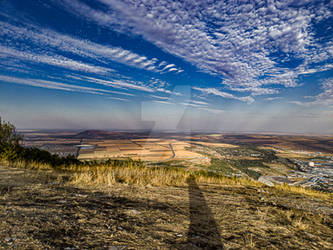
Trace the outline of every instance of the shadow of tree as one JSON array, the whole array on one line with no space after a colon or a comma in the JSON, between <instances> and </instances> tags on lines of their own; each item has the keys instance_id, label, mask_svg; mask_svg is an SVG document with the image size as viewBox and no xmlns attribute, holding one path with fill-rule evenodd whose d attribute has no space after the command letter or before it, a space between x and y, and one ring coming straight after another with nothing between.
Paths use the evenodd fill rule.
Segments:
<instances>
[{"instance_id":1,"label":"shadow of tree","mask_svg":"<svg viewBox=\"0 0 333 250\"><path fill-rule=\"evenodd\" d=\"M186 180L189 186L189 200L190 220L190 224L187 236L188 247L192 249L196 247L203 249L224 249L221 239L220 231L218 226L213 216L211 209L207 205L203 194L197 184L194 177L190 177Z\"/></svg>"}]
</instances>

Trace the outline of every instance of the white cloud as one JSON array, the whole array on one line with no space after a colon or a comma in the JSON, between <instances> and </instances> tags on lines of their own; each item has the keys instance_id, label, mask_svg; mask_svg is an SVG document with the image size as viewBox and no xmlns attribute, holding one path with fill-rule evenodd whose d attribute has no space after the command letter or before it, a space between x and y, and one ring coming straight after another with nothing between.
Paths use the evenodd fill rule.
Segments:
<instances>
[{"instance_id":1,"label":"white cloud","mask_svg":"<svg viewBox=\"0 0 333 250\"><path fill-rule=\"evenodd\" d=\"M250 96L240 97L234 95L226 92L223 92L215 88L205 88L193 87L193 89L201 92L207 94L211 94L217 96L223 97L224 98L240 100L241 101L246 102L249 104L253 103L254 101L253 97Z\"/></svg>"},{"instance_id":2,"label":"white cloud","mask_svg":"<svg viewBox=\"0 0 333 250\"><path fill-rule=\"evenodd\" d=\"M315 97L315 101L312 102L312 104L327 105L333 105L333 80L332 78L330 79L326 79L328 80L324 81L321 88L324 91Z\"/></svg>"},{"instance_id":3,"label":"white cloud","mask_svg":"<svg viewBox=\"0 0 333 250\"><path fill-rule=\"evenodd\" d=\"M155 100L152 102L155 102L161 104L165 104L169 105L170 104L175 104L167 101Z\"/></svg>"},{"instance_id":4,"label":"white cloud","mask_svg":"<svg viewBox=\"0 0 333 250\"><path fill-rule=\"evenodd\" d=\"M193 103L201 105L208 105L208 103L203 101L191 100L192 102Z\"/></svg>"},{"instance_id":5,"label":"white cloud","mask_svg":"<svg viewBox=\"0 0 333 250\"><path fill-rule=\"evenodd\" d=\"M101 95L110 94L114 92L112 91L88 87L81 86L64 83L59 82L40 79L27 79L23 78L13 77L2 75L0 75L0 81L17 84L26 85L36 87L51 89L58 90L75 92L79 92L93 94Z\"/></svg>"},{"instance_id":6,"label":"white cloud","mask_svg":"<svg viewBox=\"0 0 333 250\"><path fill-rule=\"evenodd\" d=\"M257 87L230 87L230 90L238 92L250 92L252 96L266 95L270 95L279 93L280 92L276 89L267 88Z\"/></svg>"},{"instance_id":7,"label":"white cloud","mask_svg":"<svg viewBox=\"0 0 333 250\"><path fill-rule=\"evenodd\" d=\"M154 95L150 95L151 97L164 100L168 100L169 98L170 97L160 96Z\"/></svg>"},{"instance_id":8,"label":"white cloud","mask_svg":"<svg viewBox=\"0 0 333 250\"><path fill-rule=\"evenodd\" d=\"M149 92L154 92L156 91L152 88L148 86L145 86L141 84L139 85L132 81L114 80L105 80L97 78L91 77L85 77L86 80L91 82L107 86L117 88L132 89Z\"/></svg>"},{"instance_id":9,"label":"white cloud","mask_svg":"<svg viewBox=\"0 0 333 250\"><path fill-rule=\"evenodd\" d=\"M328 43L319 43L313 33L312 24L325 19L331 16L331 11L325 3L317 2L302 2L289 1L259 2L255 3L249 2L204 1L140 0L98 0L106 6L105 12L89 7L81 2L74 0L66 0L65 5L69 11L95 21L101 25L123 32L130 32L142 36L162 49L191 63L203 71L223 77L225 84L233 86L257 87L268 84L277 84L289 87L297 86L298 75L304 72L312 72L313 68L312 63L323 62L331 57L332 45ZM286 54L285 59L296 58L303 61L298 67L292 69L280 66L281 58L274 58L271 52L282 52Z\"/></svg>"},{"instance_id":10,"label":"white cloud","mask_svg":"<svg viewBox=\"0 0 333 250\"><path fill-rule=\"evenodd\" d=\"M307 103L306 103L299 101L289 101L288 103L297 105L302 106L308 106Z\"/></svg>"},{"instance_id":11,"label":"white cloud","mask_svg":"<svg viewBox=\"0 0 333 250\"><path fill-rule=\"evenodd\" d=\"M162 85L160 84L156 84L159 86L155 86L155 81L146 84L142 82L129 79L116 79L108 80L95 77L85 76L77 76L69 75L69 77L75 79L102 85L115 88L124 89L132 89L147 92L153 93L154 92L159 92L167 94L172 94L177 96L181 96L182 94L175 91L172 92L164 87L158 87ZM124 93L124 95L133 95L128 93Z\"/></svg>"},{"instance_id":12,"label":"white cloud","mask_svg":"<svg viewBox=\"0 0 333 250\"><path fill-rule=\"evenodd\" d=\"M0 45L0 57L7 59L18 59L30 62L31 63L42 63L50 65L68 69L73 70L94 73L106 73L114 70L103 67L96 66L84 63L67 58L63 56L57 55L45 55L28 52L24 52L3 46Z\"/></svg>"},{"instance_id":13,"label":"white cloud","mask_svg":"<svg viewBox=\"0 0 333 250\"><path fill-rule=\"evenodd\" d=\"M217 109L211 108L202 107L200 108L199 109L210 112L210 113L217 114L215 115L223 113L225 111L221 109Z\"/></svg>"},{"instance_id":14,"label":"white cloud","mask_svg":"<svg viewBox=\"0 0 333 250\"><path fill-rule=\"evenodd\" d=\"M272 101L282 99L282 97L267 97L269 98L264 98L265 101Z\"/></svg>"},{"instance_id":15,"label":"white cloud","mask_svg":"<svg viewBox=\"0 0 333 250\"><path fill-rule=\"evenodd\" d=\"M81 81L85 82L89 81L87 82L91 81L95 83L99 84L101 83L96 82L94 78L86 77L82 76L70 75L66 75L67 78L70 78ZM129 96L133 96L135 95L130 93L117 91L111 90L107 91L110 93L121 95ZM102 84L100 85L104 85L108 86L110 85ZM95 79L98 80L100 79Z\"/></svg>"},{"instance_id":16,"label":"white cloud","mask_svg":"<svg viewBox=\"0 0 333 250\"><path fill-rule=\"evenodd\" d=\"M183 103L178 103L185 106L195 107L198 108L198 107L202 107L202 105L194 104L196 103L186 102L181 102Z\"/></svg>"},{"instance_id":17,"label":"white cloud","mask_svg":"<svg viewBox=\"0 0 333 250\"><path fill-rule=\"evenodd\" d=\"M63 57L56 54L60 51L69 52L88 59L92 59L103 64L107 64L112 61L134 67L149 71L164 73L174 71L178 72L182 70L178 68L173 64L169 64L166 69L156 58L151 58L151 59L120 47L108 46L92 42L85 39L81 39L39 27L33 25L25 24L26 27L19 27L0 21L0 27L1 31L0 36L3 40L3 43L7 44L7 50L14 49L10 48L20 46L20 53L27 54L34 50L42 51L49 54L51 50L58 57ZM165 70L173 66L174 70L169 71ZM34 46L32 49L31 45L26 45L32 42Z\"/></svg>"},{"instance_id":18,"label":"white cloud","mask_svg":"<svg viewBox=\"0 0 333 250\"><path fill-rule=\"evenodd\" d=\"M178 92L169 90L164 88L157 88L156 91L164 93L171 95L171 94L177 96L182 96L182 94Z\"/></svg>"},{"instance_id":19,"label":"white cloud","mask_svg":"<svg viewBox=\"0 0 333 250\"><path fill-rule=\"evenodd\" d=\"M300 106L305 106L307 107L319 105L322 106L326 106L333 105L333 78L329 78L331 79L328 79L323 82L321 87L322 91L321 93L315 96L310 97L312 98L307 97L306 99L313 99L315 100L309 102L293 101L289 102Z\"/></svg>"},{"instance_id":20,"label":"white cloud","mask_svg":"<svg viewBox=\"0 0 333 250\"><path fill-rule=\"evenodd\" d=\"M108 99L110 99L120 101L128 101L128 99L115 97L108 97Z\"/></svg>"}]
</instances>

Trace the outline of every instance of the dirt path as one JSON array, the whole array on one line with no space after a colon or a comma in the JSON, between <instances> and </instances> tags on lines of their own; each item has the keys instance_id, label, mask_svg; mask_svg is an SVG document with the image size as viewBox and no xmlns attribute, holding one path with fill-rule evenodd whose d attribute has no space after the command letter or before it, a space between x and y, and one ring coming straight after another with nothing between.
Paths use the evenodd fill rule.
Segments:
<instances>
[{"instance_id":1,"label":"dirt path","mask_svg":"<svg viewBox=\"0 0 333 250\"><path fill-rule=\"evenodd\" d=\"M330 204L299 196L277 196L269 193L265 190L258 190L254 188L222 186L198 186L193 179L188 181L188 187L143 187L120 184L107 189L74 187L67 183L68 176L52 172L15 169L0 166L0 249L29 249L62 248L135 249L208 249L271 248L285 249L296 248L328 249L333 247L333 213ZM322 210L314 211L321 206Z\"/></svg>"}]
</instances>

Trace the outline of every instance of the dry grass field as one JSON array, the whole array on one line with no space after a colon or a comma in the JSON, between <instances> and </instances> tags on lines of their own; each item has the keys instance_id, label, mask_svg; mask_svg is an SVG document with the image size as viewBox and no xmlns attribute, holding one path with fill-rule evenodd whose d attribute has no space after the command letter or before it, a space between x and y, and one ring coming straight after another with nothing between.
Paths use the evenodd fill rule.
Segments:
<instances>
[{"instance_id":1,"label":"dry grass field","mask_svg":"<svg viewBox=\"0 0 333 250\"><path fill-rule=\"evenodd\" d=\"M190 142L183 141L172 139L153 139L145 139L103 140L99 141L93 140L84 140L84 143L96 146L93 150L89 150L81 149L79 157L80 160L102 159L115 158L126 158L139 159L144 161L157 162L172 160L197 160L199 165L203 161L207 160L205 156L190 150L192 146Z\"/></svg>"},{"instance_id":2,"label":"dry grass field","mask_svg":"<svg viewBox=\"0 0 333 250\"><path fill-rule=\"evenodd\" d=\"M122 172L118 168L74 169L68 172L50 170L45 166L28 166L39 170L22 168L4 167L0 167L0 173L2 177L0 181L0 248L7 249L120 249L259 249L333 249L333 205L331 195L295 187L278 186L273 188L265 187L261 184L251 181L224 178L218 183L204 177L197 179L180 172L169 172L169 178L179 177L177 185L160 182L167 179L161 174L163 171L152 172L148 169L138 172L135 167ZM142 172L138 182L134 176ZM144 178L148 174L158 179ZM111 178L101 178L107 175Z\"/></svg>"}]
</instances>

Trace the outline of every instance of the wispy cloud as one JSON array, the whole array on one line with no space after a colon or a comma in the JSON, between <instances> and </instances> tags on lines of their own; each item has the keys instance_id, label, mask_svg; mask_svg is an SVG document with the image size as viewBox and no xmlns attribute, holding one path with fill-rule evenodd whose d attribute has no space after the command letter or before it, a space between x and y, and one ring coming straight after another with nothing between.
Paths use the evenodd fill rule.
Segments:
<instances>
[{"instance_id":1,"label":"wispy cloud","mask_svg":"<svg viewBox=\"0 0 333 250\"><path fill-rule=\"evenodd\" d=\"M241 101L246 102L249 104L253 103L254 102L254 98L250 96L240 97L234 95L226 92L223 92L215 88L205 88L193 87L193 89L201 92L207 94L211 94L217 96L223 97L224 98L240 100Z\"/></svg>"},{"instance_id":2,"label":"wispy cloud","mask_svg":"<svg viewBox=\"0 0 333 250\"><path fill-rule=\"evenodd\" d=\"M226 111L222 110L222 109L206 108L208 107L202 107L200 108L199 109L210 112L210 113L217 114L215 115L220 114Z\"/></svg>"},{"instance_id":3,"label":"wispy cloud","mask_svg":"<svg viewBox=\"0 0 333 250\"><path fill-rule=\"evenodd\" d=\"M23 60L32 63L42 63L50 65L68 69L73 70L94 73L106 73L114 70L103 67L96 66L84 63L67 58L63 56L57 55L46 55L28 52L21 51L0 45L0 58L7 59L20 59L19 64Z\"/></svg>"},{"instance_id":4,"label":"wispy cloud","mask_svg":"<svg viewBox=\"0 0 333 250\"><path fill-rule=\"evenodd\" d=\"M251 93L252 96L266 95L270 95L279 93L280 92L276 89L268 88L256 87L252 87L253 86L249 87L230 87L229 89L233 91L240 92L246 92Z\"/></svg>"},{"instance_id":5,"label":"wispy cloud","mask_svg":"<svg viewBox=\"0 0 333 250\"><path fill-rule=\"evenodd\" d=\"M308 96L304 99L315 99L312 101L290 101L289 103L307 107L319 105L322 106L328 106L333 105L333 78L330 78L322 82L321 88L322 92L319 94L315 96L311 96L311 97Z\"/></svg>"},{"instance_id":6,"label":"wispy cloud","mask_svg":"<svg viewBox=\"0 0 333 250\"><path fill-rule=\"evenodd\" d=\"M75 92L79 92L93 94L101 95L110 94L114 92L112 91L82 86L75 85L59 82L47 80L39 79L35 79L23 78L0 75L0 81L4 82L31 86L35 87L51 89L58 90Z\"/></svg>"},{"instance_id":7,"label":"wispy cloud","mask_svg":"<svg viewBox=\"0 0 333 250\"><path fill-rule=\"evenodd\" d=\"M175 104L167 101L157 100L152 101L160 104L165 104L169 105L170 104Z\"/></svg>"},{"instance_id":8,"label":"wispy cloud","mask_svg":"<svg viewBox=\"0 0 333 250\"><path fill-rule=\"evenodd\" d=\"M115 97L108 97L108 99L110 99L120 101L130 101L128 99Z\"/></svg>"},{"instance_id":9,"label":"wispy cloud","mask_svg":"<svg viewBox=\"0 0 333 250\"><path fill-rule=\"evenodd\" d=\"M32 25L26 24L26 27L21 27L0 21L0 30L1 28L0 38L7 46L6 50L10 51L14 47L20 46L20 51L17 51L11 55L25 55L32 50L44 51L48 53L53 50L54 54L60 52L69 52L87 59L93 60L100 63L107 64L112 61L148 71L165 73L173 71L179 73L183 71L175 65L171 64L164 66L167 62L158 60L157 58L148 58L123 48L95 43L87 40L74 37ZM64 56L56 55L63 59L64 61ZM34 44L34 48L31 47L30 43ZM172 65L172 70L170 71L170 65Z\"/></svg>"},{"instance_id":10,"label":"wispy cloud","mask_svg":"<svg viewBox=\"0 0 333 250\"><path fill-rule=\"evenodd\" d=\"M151 97L164 100L168 100L169 98L170 97L160 96L154 95L150 95Z\"/></svg>"},{"instance_id":11,"label":"wispy cloud","mask_svg":"<svg viewBox=\"0 0 333 250\"><path fill-rule=\"evenodd\" d=\"M193 103L200 105L208 105L208 103L203 101L192 100L192 104Z\"/></svg>"},{"instance_id":12,"label":"wispy cloud","mask_svg":"<svg viewBox=\"0 0 333 250\"><path fill-rule=\"evenodd\" d=\"M265 101L271 101L283 99L282 97L267 97L269 98L264 98Z\"/></svg>"},{"instance_id":13,"label":"wispy cloud","mask_svg":"<svg viewBox=\"0 0 333 250\"><path fill-rule=\"evenodd\" d=\"M106 80L94 77L89 77L87 76L82 79L84 79L89 82L90 82L103 85L105 86L123 89L132 89L149 92L154 92L156 91L152 88L148 86L146 86L139 82L135 82L130 80Z\"/></svg>"},{"instance_id":14,"label":"wispy cloud","mask_svg":"<svg viewBox=\"0 0 333 250\"><path fill-rule=\"evenodd\" d=\"M80 81L97 84L106 86L114 88L130 90L137 90L146 92L155 93L159 92L167 94L171 94L179 96L182 94L174 91L173 92L169 90L164 87L158 87L161 86L159 83L157 87L154 81L153 82L144 83L140 81L135 81L129 78L125 79L113 79L111 80L103 79L95 77L80 75L81 76L75 75L67 75L67 77L75 79ZM126 92L116 92L125 95L132 96L134 95ZM162 99L163 97L159 96L158 97ZM154 96L157 98L157 95Z\"/></svg>"}]
</instances>

